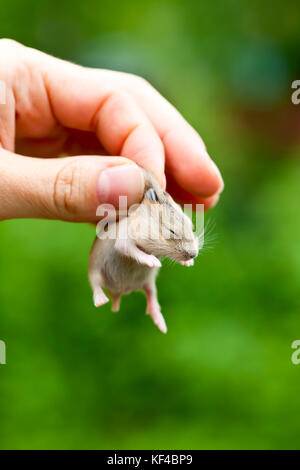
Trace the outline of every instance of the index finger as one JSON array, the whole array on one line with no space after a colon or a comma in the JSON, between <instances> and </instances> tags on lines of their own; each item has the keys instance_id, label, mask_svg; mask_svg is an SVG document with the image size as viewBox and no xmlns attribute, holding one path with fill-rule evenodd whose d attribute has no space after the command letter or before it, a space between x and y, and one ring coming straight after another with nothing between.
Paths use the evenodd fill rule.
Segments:
<instances>
[{"instance_id":1,"label":"index finger","mask_svg":"<svg viewBox=\"0 0 300 470\"><path fill-rule=\"evenodd\" d=\"M166 159L166 168L173 176L177 183L187 191L197 196L204 197L208 197L220 192L224 189L224 184L219 170L208 154L205 146L200 136L187 122L178 111L149 84L146 81L137 79L139 83L133 83L138 77L130 77L128 74L126 79L128 88L135 97L150 120L156 129L164 144Z\"/></svg>"},{"instance_id":2,"label":"index finger","mask_svg":"<svg viewBox=\"0 0 300 470\"><path fill-rule=\"evenodd\" d=\"M162 186L165 186L164 165L164 148L161 140L152 124L141 108L126 91L121 91L116 84L99 75L96 71L69 63L36 51L32 51L31 59L41 71L49 102L49 106L54 117L58 123L67 128L76 129L84 131L94 131L105 149L112 155L117 155L129 158L145 168L153 172Z\"/></svg>"}]
</instances>

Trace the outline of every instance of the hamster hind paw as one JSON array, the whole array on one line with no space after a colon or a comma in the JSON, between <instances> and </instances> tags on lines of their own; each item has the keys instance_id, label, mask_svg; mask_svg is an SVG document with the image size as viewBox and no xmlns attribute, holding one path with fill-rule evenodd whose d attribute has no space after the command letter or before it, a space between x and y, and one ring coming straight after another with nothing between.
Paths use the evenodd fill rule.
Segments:
<instances>
[{"instance_id":1,"label":"hamster hind paw","mask_svg":"<svg viewBox=\"0 0 300 470\"><path fill-rule=\"evenodd\" d=\"M167 332L167 328L166 323L163 316L160 312L158 312L154 315L151 315L154 323L162 333L166 334Z\"/></svg>"}]
</instances>

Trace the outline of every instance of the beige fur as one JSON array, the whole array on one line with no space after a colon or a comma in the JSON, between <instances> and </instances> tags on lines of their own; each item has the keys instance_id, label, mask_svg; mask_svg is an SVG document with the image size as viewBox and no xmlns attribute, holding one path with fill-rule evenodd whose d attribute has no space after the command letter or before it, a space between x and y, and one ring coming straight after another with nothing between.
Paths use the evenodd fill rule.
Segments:
<instances>
[{"instance_id":1,"label":"beige fur","mask_svg":"<svg viewBox=\"0 0 300 470\"><path fill-rule=\"evenodd\" d=\"M192 265L192 259L198 255L198 241L193 232L192 222L183 212L180 206L176 204L169 194L162 190L154 177L148 172L143 169L145 178L145 192L143 200L127 218L108 226L108 231L117 229L119 236L115 239L104 239L96 238L91 251L89 263L89 279L94 292L94 300L96 305L101 305L108 300L101 288L104 287L112 298L114 310L118 309L120 296L142 288L147 293L148 303L148 308L154 321L162 331L166 332L166 327L162 325L163 318L160 313L156 297L155 280L160 264L159 258L168 257L187 265ZM123 240L120 236L126 224L130 226L130 238ZM153 187L159 201L150 200L146 191ZM175 230L176 236L170 233L170 229Z\"/></svg>"}]
</instances>

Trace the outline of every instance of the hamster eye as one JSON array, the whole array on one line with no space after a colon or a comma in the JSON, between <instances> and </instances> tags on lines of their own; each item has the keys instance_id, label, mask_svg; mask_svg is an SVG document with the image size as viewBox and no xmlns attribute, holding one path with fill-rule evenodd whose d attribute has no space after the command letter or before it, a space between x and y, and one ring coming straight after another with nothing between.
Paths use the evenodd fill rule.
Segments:
<instances>
[{"instance_id":1,"label":"hamster eye","mask_svg":"<svg viewBox=\"0 0 300 470\"><path fill-rule=\"evenodd\" d=\"M169 231L174 237L178 237L179 236L175 233L177 232L175 232L171 229L169 229Z\"/></svg>"},{"instance_id":2,"label":"hamster eye","mask_svg":"<svg viewBox=\"0 0 300 470\"><path fill-rule=\"evenodd\" d=\"M147 190L146 193L147 198L153 201L154 201L158 202L158 198L156 193L154 189L152 188L151 188Z\"/></svg>"}]
</instances>

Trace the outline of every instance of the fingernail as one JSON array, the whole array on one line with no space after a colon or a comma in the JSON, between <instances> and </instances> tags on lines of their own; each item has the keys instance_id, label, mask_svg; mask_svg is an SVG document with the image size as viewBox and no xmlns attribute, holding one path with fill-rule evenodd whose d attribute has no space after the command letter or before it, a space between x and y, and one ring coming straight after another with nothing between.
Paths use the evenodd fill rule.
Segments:
<instances>
[{"instance_id":1,"label":"fingernail","mask_svg":"<svg viewBox=\"0 0 300 470\"><path fill-rule=\"evenodd\" d=\"M210 197L210 201L207 206L207 209L211 209L215 207L216 206L218 202L220 197L218 192L217 194L215 194L211 199Z\"/></svg>"},{"instance_id":2,"label":"fingernail","mask_svg":"<svg viewBox=\"0 0 300 470\"><path fill-rule=\"evenodd\" d=\"M97 184L97 195L100 203L112 204L117 208L119 205L119 196L127 196L127 203L128 207L133 204L141 201L144 191L144 178L141 170L135 164L126 164L107 168L100 173Z\"/></svg>"}]
</instances>

